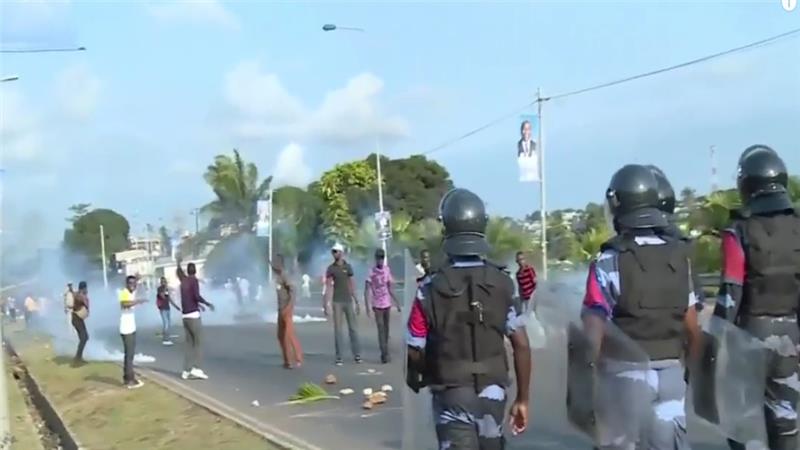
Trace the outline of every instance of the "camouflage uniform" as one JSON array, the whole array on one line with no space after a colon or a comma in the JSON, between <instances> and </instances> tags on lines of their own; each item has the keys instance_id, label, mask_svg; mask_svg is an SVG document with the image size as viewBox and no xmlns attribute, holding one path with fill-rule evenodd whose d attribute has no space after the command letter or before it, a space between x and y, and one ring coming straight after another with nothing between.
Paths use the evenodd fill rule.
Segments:
<instances>
[{"instance_id":1,"label":"camouflage uniform","mask_svg":"<svg viewBox=\"0 0 800 450\"><path fill-rule=\"evenodd\" d=\"M722 242L723 262L722 282L714 314L734 323L762 341L769 350L764 408L769 446L771 450L794 450L798 448L797 405L800 398L800 372L797 346L800 340L800 333L796 315L779 317L740 314L746 275L746 261L743 243L735 227L723 231ZM746 448L743 444L729 441L730 447L735 450Z\"/></svg>"}]
</instances>

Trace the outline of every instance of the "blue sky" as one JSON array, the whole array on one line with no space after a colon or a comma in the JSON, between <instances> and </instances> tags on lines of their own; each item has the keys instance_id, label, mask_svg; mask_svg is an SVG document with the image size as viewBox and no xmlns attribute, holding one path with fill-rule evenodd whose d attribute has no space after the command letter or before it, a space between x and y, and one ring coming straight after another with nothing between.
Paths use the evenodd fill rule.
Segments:
<instances>
[{"instance_id":1,"label":"blue sky","mask_svg":"<svg viewBox=\"0 0 800 450\"><path fill-rule=\"evenodd\" d=\"M175 224L177 216L190 226L189 209L209 202L212 194L200 177L213 155L235 148L282 184L305 183L338 162L360 158L373 151L378 141L387 154L397 157L421 152L531 101L538 86L550 95L677 63L754 41L800 26L800 10L784 12L778 0L754 2L578 2L390 4L377 3L129 2L2 3L2 48L86 45L88 52L2 55L0 75L18 74L21 80L1 84L4 240L16 236L50 246L61 238L69 205L83 201L120 211L140 229L145 222ZM625 163L652 163L661 166L678 189L688 185L703 193L710 186L708 145L716 144L721 185L731 184L739 152L752 143L766 143L780 152L793 172L800 172L797 126L800 121L800 37L659 76L545 104L544 115L548 201L550 208L578 207L600 199L613 171ZM517 182L515 151L519 121L514 118L431 155L449 169L457 185L478 191L494 213L519 217L538 208L538 187ZM366 32L321 32L324 23L364 28Z\"/></svg>"}]
</instances>

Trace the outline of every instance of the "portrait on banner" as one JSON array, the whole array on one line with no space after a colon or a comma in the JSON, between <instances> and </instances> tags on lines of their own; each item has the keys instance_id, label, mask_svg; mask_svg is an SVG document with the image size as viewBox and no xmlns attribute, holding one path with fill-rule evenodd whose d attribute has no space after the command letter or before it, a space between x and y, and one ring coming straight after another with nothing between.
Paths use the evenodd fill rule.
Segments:
<instances>
[{"instance_id":1,"label":"portrait on banner","mask_svg":"<svg viewBox=\"0 0 800 450\"><path fill-rule=\"evenodd\" d=\"M540 154L538 144L534 137L538 132L538 123L536 116L522 116L520 127L520 137L517 143L517 155L519 171L519 178L521 182L536 182L540 181L540 169L539 165L540 159Z\"/></svg>"}]
</instances>

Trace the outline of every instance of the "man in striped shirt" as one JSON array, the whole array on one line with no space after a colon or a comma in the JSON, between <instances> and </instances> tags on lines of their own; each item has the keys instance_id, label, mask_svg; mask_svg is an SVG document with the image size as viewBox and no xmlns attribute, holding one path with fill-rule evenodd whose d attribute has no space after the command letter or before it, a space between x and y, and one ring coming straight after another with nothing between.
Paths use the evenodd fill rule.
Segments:
<instances>
[{"instance_id":1,"label":"man in striped shirt","mask_svg":"<svg viewBox=\"0 0 800 450\"><path fill-rule=\"evenodd\" d=\"M516 278L518 286L518 292L523 313L528 311L530 301L536 288L536 274L533 266L527 263L524 252L520 251L516 253L516 261L519 267L518 271L516 273Z\"/></svg>"}]
</instances>

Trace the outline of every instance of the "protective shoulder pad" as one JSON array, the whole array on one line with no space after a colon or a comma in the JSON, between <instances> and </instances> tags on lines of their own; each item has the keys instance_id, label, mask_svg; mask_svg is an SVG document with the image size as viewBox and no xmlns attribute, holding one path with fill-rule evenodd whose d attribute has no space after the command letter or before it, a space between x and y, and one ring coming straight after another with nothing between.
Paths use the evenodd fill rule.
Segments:
<instances>
[{"instance_id":1,"label":"protective shoulder pad","mask_svg":"<svg viewBox=\"0 0 800 450\"><path fill-rule=\"evenodd\" d=\"M730 220L735 221L745 220L751 217L750 211L746 207L742 207L737 209L732 209L730 212Z\"/></svg>"},{"instance_id":2,"label":"protective shoulder pad","mask_svg":"<svg viewBox=\"0 0 800 450\"><path fill-rule=\"evenodd\" d=\"M601 245L601 252L609 250L613 250L619 252L630 250L631 240L621 235L617 235L607 241Z\"/></svg>"}]
</instances>

